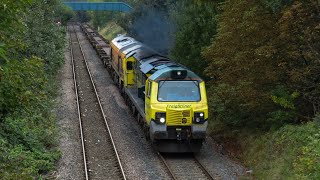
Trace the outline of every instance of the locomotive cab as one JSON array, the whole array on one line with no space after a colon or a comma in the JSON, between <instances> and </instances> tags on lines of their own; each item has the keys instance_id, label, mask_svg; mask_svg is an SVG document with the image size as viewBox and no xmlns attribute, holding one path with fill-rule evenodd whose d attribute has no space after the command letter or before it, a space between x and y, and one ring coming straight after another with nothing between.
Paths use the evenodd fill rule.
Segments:
<instances>
[{"instance_id":1,"label":"locomotive cab","mask_svg":"<svg viewBox=\"0 0 320 180\"><path fill-rule=\"evenodd\" d=\"M164 152L197 152L201 149L202 142L205 138L206 131L208 124L208 110L205 86L204 81L192 72L188 70L178 67L168 67L158 71L149 77L146 82L145 93L145 110L146 120L149 127L150 138L157 150Z\"/></svg>"}]
</instances>

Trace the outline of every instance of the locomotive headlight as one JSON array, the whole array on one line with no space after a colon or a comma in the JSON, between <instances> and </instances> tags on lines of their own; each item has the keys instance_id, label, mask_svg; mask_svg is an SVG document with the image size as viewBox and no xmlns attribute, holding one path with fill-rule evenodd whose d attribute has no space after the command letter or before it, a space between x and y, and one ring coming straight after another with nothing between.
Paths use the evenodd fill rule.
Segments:
<instances>
[{"instance_id":1,"label":"locomotive headlight","mask_svg":"<svg viewBox=\"0 0 320 180\"><path fill-rule=\"evenodd\" d=\"M156 112L155 117L155 122L159 124L164 124L166 121L166 113L164 112Z\"/></svg>"},{"instance_id":2,"label":"locomotive headlight","mask_svg":"<svg viewBox=\"0 0 320 180\"><path fill-rule=\"evenodd\" d=\"M195 112L194 115L194 123L204 123L205 121L204 117L204 113L202 112Z\"/></svg>"},{"instance_id":3,"label":"locomotive headlight","mask_svg":"<svg viewBox=\"0 0 320 180\"><path fill-rule=\"evenodd\" d=\"M165 118L163 117L160 118L160 123L165 123Z\"/></svg>"}]
</instances>

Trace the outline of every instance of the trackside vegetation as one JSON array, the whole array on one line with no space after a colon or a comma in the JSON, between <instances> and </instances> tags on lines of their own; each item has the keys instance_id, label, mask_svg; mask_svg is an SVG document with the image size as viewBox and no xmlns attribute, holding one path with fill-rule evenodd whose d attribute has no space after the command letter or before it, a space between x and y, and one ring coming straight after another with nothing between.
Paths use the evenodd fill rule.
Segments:
<instances>
[{"instance_id":1,"label":"trackside vegetation","mask_svg":"<svg viewBox=\"0 0 320 180\"><path fill-rule=\"evenodd\" d=\"M249 176L255 179L320 179L320 84L320 5L318 0L220 0L216 1L202 0L183 0L179 1L167 0L162 1L140 0L127 0L135 9L129 14L122 14L117 17L117 23L130 35L148 44L148 39L144 39L139 31L151 34L155 40L160 35L169 36L172 41L166 42L169 48L167 53L176 61L185 65L203 77L207 81L210 110L210 135L224 146L229 155L243 162L248 168ZM164 42L160 42L156 46L162 46ZM144 28L151 32L143 31ZM100 21L99 26L104 22Z\"/></svg>"},{"instance_id":2,"label":"trackside vegetation","mask_svg":"<svg viewBox=\"0 0 320 180\"><path fill-rule=\"evenodd\" d=\"M0 175L1 179L45 179L50 177L50 171L54 168L56 160L61 156L56 146L57 136L56 119L52 110L55 105L54 101L56 93L56 85L55 76L64 59L63 55L65 44L65 31L63 27L56 24L59 20L64 22L72 16L72 12L63 6L59 0L29 0L19 1L3 0L0 6L0 118Z\"/></svg>"}]
</instances>

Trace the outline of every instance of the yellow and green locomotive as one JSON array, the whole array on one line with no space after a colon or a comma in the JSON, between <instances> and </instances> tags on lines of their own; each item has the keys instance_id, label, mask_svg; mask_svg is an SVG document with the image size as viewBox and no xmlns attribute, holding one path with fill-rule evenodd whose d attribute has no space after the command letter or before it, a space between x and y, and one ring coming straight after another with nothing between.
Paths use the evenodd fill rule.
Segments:
<instances>
[{"instance_id":1,"label":"yellow and green locomotive","mask_svg":"<svg viewBox=\"0 0 320 180\"><path fill-rule=\"evenodd\" d=\"M109 65L113 79L118 85L133 111L137 116L138 120L143 126L147 136L152 142L155 148L161 152L198 152L200 149L205 138L208 124L208 109L205 82L197 75L183 66L172 61L143 44L128 36L121 35L113 39L110 44L111 48L111 59Z\"/></svg>"}]
</instances>

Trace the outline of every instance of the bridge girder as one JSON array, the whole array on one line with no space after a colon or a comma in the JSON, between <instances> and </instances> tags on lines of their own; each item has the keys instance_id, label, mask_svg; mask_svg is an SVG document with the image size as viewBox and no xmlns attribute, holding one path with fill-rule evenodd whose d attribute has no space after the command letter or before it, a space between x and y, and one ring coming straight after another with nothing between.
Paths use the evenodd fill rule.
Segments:
<instances>
[{"instance_id":1,"label":"bridge girder","mask_svg":"<svg viewBox=\"0 0 320 180\"><path fill-rule=\"evenodd\" d=\"M63 3L72 8L72 10L77 11L114 11L127 12L131 11L132 7L127 4L123 2L65 2Z\"/></svg>"}]
</instances>

